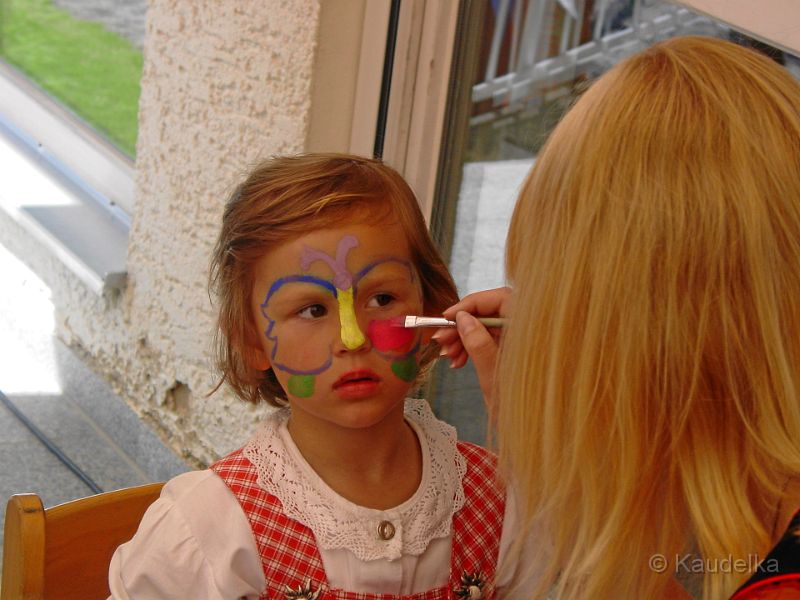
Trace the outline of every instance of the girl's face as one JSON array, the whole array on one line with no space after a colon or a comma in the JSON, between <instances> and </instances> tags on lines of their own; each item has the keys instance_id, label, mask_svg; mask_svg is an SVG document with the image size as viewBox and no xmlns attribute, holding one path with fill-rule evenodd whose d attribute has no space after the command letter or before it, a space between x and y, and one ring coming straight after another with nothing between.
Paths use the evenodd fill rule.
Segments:
<instances>
[{"instance_id":1,"label":"girl's face","mask_svg":"<svg viewBox=\"0 0 800 600\"><path fill-rule=\"evenodd\" d=\"M404 232L397 222L338 226L313 231L278 247L256 263L252 307L260 339L258 369L272 368L287 394L294 413L346 427L369 427L392 415L402 415L403 401L418 372L417 358L422 344L420 331L394 326L397 317L423 313L422 292Z\"/></svg>"}]
</instances>

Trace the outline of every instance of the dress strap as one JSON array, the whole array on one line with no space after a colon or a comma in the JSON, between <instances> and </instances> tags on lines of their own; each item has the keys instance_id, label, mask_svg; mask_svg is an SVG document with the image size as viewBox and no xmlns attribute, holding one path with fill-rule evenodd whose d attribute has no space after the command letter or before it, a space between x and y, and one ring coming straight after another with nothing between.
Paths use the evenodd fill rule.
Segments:
<instances>
[{"instance_id":1,"label":"dress strap","mask_svg":"<svg viewBox=\"0 0 800 600\"><path fill-rule=\"evenodd\" d=\"M776 597L785 598L800 598L800 510L794 516L788 528L779 542L758 566L754 575L734 593L731 600L758 600Z\"/></svg>"},{"instance_id":2,"label":"dress strap","mask_svg":"<svg viewBox=\"0 0 800 600\"><path fill-rule=\"evenodd\" d=\"M479 587L483 599L493 597L500 541L505 510L505 493L498 481L496 471L497 461L496 456L483 448L469 443L459 442L458 449L467 460L467 472L464 478L464 490L467 501L462 509L454 515L454 534L450 585L457 598L473 598L475 593L474 587Z\"/></svg>"},{"instance_id":3,"label":"dress strap","mask_svg":"<svg viewBox=\"0 0 800 600\"><path fill-rule=\"evenodd\" d=\"M241 450L237 450L209 467L221 477L237 498L250 522L253 533L261 558L268 587L280 590L296 589L308 580L327 586L327 580L314 536L309 528L285 515L279 500L258 486L256 471L248 459L244 457Z\"/></svg>"}]
</instances>

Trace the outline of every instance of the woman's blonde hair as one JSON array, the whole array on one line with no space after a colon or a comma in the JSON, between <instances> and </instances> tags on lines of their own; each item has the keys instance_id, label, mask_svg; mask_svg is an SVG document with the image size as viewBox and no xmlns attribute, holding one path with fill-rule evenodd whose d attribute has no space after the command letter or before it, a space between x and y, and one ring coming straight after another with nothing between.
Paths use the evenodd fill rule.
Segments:
<instances>
[{"instance_id":1,"label":"woman's blonde hair","mask_svg":"<svg viewBox=\"0 0 800 600\"><path fill-rule=\"evenodd\" d=\"M725 598L753 573L726 567L722 559L764 558L775 532L773 520L787 480L800 473L800 88L786 71L760 54L717 39L687 37L662 42L622 62L598 80L571 109L552 134L521 191L508 236L507 265L513 286L511 322L501 349L498 428L500 459L520 488L525 525L539 553L535 568L543 571L538 596L554 591L556 598L663 598L683 569L701 564L704 598ZM678 563L689 552L693 562Z\"/></svg>"},{"instance_id":2,"label":"woman's blonde hair","mask_svg":"<svg viewBox=\"0 0 800 600\"><path fill-rule=\"evenodd\" d=\"M253 350L259 346L258 331L252 313L253 267L256 262L277 247L310 232L350 222L382 224L389 222L398 222L406 235L413 264L420 278L424 309L436 315L457 301L457 292L451 276L431 238L414 193L399 173L381 161L353 155L330 153L318 153L276 157L257 165L231 195L224 210L220 234L213 253L209 286L218 300L218 323L216 343L216 362L222 377L220 384L227 382L239 397L250 402L264 401L277 406L285 404L286 394L270 369L265 372L254 368ZM421 374L436 356L436 348L429 344L420 360Z\"/></svg>"}]
</instances>

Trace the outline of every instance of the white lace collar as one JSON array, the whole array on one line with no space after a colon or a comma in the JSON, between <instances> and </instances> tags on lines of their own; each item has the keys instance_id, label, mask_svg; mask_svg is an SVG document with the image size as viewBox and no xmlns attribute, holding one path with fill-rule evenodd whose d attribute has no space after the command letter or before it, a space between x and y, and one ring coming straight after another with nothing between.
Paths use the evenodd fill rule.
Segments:
<instances>
[{"instance_id":1,"label":"white lace collar","mask_svg":"<svg viewBox=\"0 0 800 600\"><path fill-rule=\"evenodd\" d=\"M453 427L436 419L426 401L408 399L405 405L405 417L418 436L423 460L423 472L420 486L413 496L397 507L386 510L371 509L354 504L335 493L313 470L299 452L287 429L288 409L283 409L271 414L244 448L243 453L256 468L258 485L281 501L285 514L309 527L313 531L319 547L330 550L344 548L350 550L362 561L381 559L394 560L405 554L420 555L432 540L451 534L453 514L464 505L463 477L466 472L466 461L456 448L456 433ZM394 535L385 541L379 537L378 526L386 520L394 527Z\"/></svg>"}]
</instances>

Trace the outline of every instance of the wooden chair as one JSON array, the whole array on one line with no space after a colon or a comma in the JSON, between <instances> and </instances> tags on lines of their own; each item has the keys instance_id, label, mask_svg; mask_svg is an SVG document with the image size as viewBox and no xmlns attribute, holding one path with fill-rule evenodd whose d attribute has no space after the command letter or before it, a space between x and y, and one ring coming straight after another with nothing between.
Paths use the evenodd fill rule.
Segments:
<instances>
[{"instance_id":1,"label":"wooden chair","mask_svg":"<svg viewBox=\"0 0 800 600\"><path fill-rule=\"evenodd\" d=\"M44 509L40 498L35 494L21 494L12 496L8 501L5 518L2 581L0 600L35 600L51 598L84 600L105 599L109 595L108 580L108 567L114 550L133 536L146 509L159 495L163 483L155 483L98 494Z\"/></svg>"}]
</instances>

